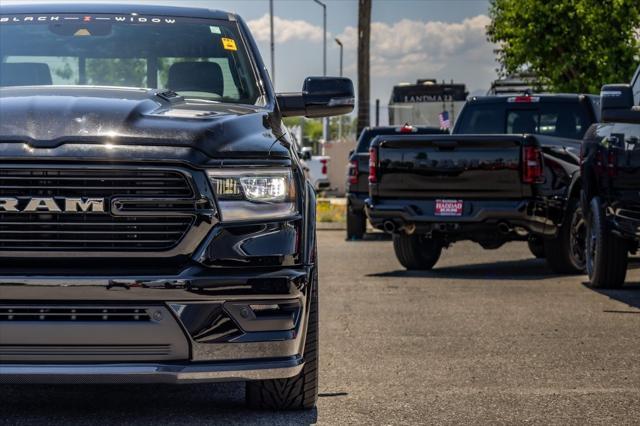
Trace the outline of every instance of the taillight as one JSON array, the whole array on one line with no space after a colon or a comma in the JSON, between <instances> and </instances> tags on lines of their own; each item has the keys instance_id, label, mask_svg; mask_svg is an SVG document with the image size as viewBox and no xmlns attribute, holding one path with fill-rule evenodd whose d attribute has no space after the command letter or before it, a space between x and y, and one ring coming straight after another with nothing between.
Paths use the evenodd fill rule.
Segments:
<instances>
[{"instance_id":1,"label":"taillight","mask_svg":"<svg viewBox=\"0 0 640 426\"><path fill-rule=\"evenodd\" d=\"M618 172L617 161L617 155L615 150L610 148L607 154L607 174L609 177L613 177L617 176Z\"/></svg>"},{"instance_id":2,"label":"taillight","mask_svg":"<svg viewBox=\"0 0 640 426\"><path fill-rule=\"evenodd\" d=\"M543 174L542 153L539 147L531 146L525 146L523 149L523 172L522 179L524 183L532 184L542 182Z\"/></svg>"},{"instance_id":3,"label":"taillight","mask_svg":"<svg viewBox=\"0 0 640 426\"><path fill-rule=\"evenodd\" d=\"M377 155L378 153L376 148L370 148L369 153L369 176L368 178L370 183L377 183L377 166L378 160Z\"/></svg>"},{"instance_id":4,"label":"taillight","mask_svg":"<svg viewBox=\"0 0 640 426\"><path fill-rule=\"evenodd\" d=\"M358 160L354 159L350 160L348 173L349 183L354 185L358 183L359 172L358 167Z\"/></svg>"},{"instance_id":5,"label":"taillight","mask_svg":"<svg viewBox=\"0 0 640 426\"><path fill-rule=\"evenodd\" d=\"M539 102L540 98L535 96L525 95L521 96L509 97L506 102L513 103L532 103Z\"/></svg>"},{"instance_id":6,"label":"taillight","mask_svg":"<svg viewBox=\"0 0 640 426\"><path fill-rule=\"evenodd\" d=\"M603 153L600 149L596 152L596 156L594 168L597 175L605 175L610 177L614 177L618 175L617 156L616 151L610 148Z\"/></svg>"},{"instance_id":7,"label":"taillight","mask_svg":"<svg viewBox=\"0 0 640 426\"><path fill-rule=\"evenodd\" d=\"M327 164L328 160L326 159L321 159L320 162L322 166L321 172L323 176L327 174Z\"/></svg>"}]
</instances>

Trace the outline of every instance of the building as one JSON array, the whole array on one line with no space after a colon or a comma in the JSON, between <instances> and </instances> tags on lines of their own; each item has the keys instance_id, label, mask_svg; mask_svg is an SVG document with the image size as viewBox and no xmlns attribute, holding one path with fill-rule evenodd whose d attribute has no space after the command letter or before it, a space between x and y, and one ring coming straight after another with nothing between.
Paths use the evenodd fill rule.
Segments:
<instances>
[{"instance_id":1,"label":"building","mask_svg":"<svg viewBox=\"0 0 640 426\"><path fill-rule=\"evenodd\" d=\"M389 103L389 125L400 125L407 123L417 125L440 126L440 114L444 111L448 112L452 126L468 95L465 84L450 82L452 83L439 83L434 79L419 79L415 84L403 83L394 86Z\"/></svg>"}]
</instances>

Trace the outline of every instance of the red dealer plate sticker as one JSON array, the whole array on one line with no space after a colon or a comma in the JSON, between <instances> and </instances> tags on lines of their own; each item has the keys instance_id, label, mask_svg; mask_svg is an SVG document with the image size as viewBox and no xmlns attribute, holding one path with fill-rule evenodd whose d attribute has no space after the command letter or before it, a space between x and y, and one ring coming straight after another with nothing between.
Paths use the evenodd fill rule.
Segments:
<instances>
[{"instance_id":1,"label":"red dealer plate sticker","mask_svg":"<svg viewBox=\"0 0 640 426\"><path fill-rule=\"evenodd\" d=\"M435 205L435 216L462 216L463 210L463 200L436 200Z\"/></svg>"}]
</instances>

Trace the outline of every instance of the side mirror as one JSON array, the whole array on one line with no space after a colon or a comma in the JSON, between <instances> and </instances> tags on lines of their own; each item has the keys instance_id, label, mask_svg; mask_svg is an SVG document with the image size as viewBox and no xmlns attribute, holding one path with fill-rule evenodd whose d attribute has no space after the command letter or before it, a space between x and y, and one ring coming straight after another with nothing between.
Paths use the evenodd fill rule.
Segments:
<instances>
[{"instance_id":1,"label":"side mirror","mask_svg":"<svg viewBox=\"0 0 640 426\"><path fill-rule=\"evenodd\" d=\"M627 84L613 84L609 85L604 85L601 90L601 122L636 123L640 124L640 108L634 106L634 98L631 86Z\"/></svg>"},{"instance_id":2,"label":"side mirror","mask_svg":"<svg viewBox=\"0 0 640 426\"><path fill-rule=\"evenodd\" d=\"M350 79L339 77L309 77L304 81L302 92L290 93L282 93L277 95L277 101L281 113L283 117L300 116L304 116L308 118L316 118L347 114L353 111L355 100L353 84Z\"/></svg>"}]
</instances>

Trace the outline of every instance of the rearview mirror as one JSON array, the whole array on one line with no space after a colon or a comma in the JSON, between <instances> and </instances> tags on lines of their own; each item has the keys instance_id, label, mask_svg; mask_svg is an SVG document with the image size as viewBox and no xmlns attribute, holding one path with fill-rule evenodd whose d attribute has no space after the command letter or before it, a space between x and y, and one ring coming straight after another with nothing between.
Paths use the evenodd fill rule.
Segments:
<instances>
[{"instance_id":1,"label":"rearview mirror","mask_svg":"<svg viewBox=\"0 0 640 426\"><path fill-rule=\"evenodd\" d=\"M355 100L353 84L350 79L339 77L309 77L304 81L302 92L288 93L282 93L277 95L277 101L281 113L283 117L300 116L304 116L308 118L316 118L347 114L353 111Z\"/></svg>"},{"instance_id":2,"label":"rearview mirror","mask_svg":"<svg viewBox=\"0 0 640 426\"><path fill-rule=\"evenodd\" d=\"M627 84L613 84L609 85L604 85L601 90L601 119L603 122L634 123L640 123L640 108L634 106L634 99L631 86Z\"/></svg>"}]
</instances>

